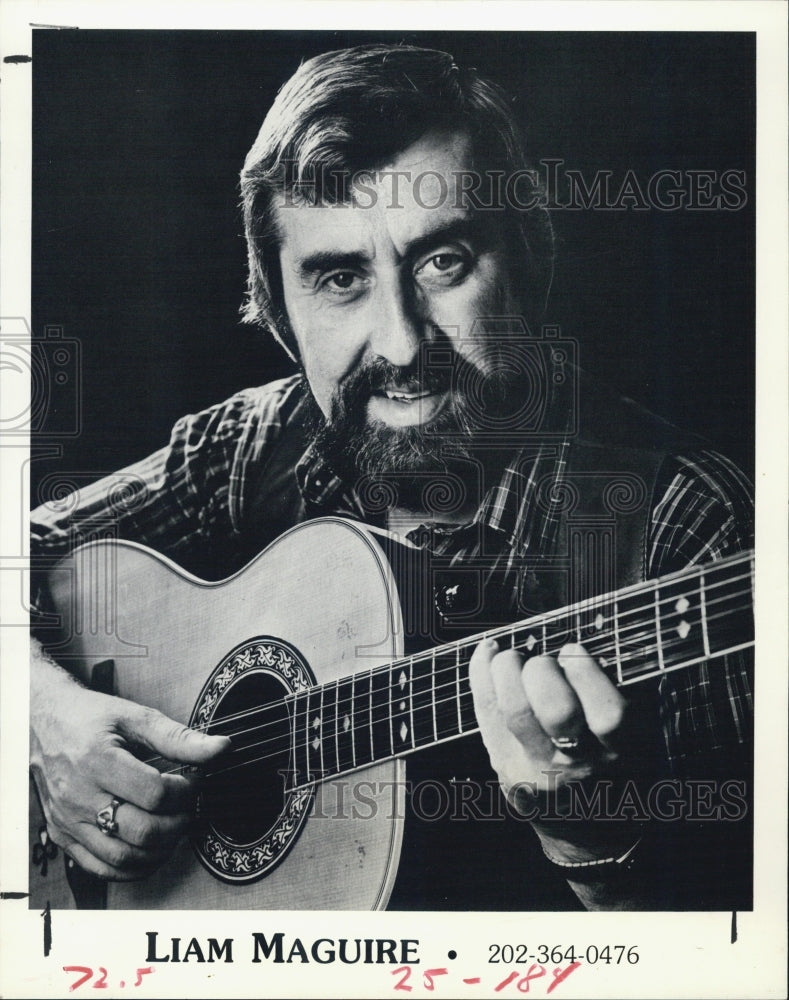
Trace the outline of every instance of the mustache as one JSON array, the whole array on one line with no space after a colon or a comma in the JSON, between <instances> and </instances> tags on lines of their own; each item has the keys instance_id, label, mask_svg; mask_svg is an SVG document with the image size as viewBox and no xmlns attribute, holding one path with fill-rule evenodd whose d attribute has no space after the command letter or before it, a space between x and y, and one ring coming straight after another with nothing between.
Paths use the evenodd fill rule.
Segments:
<instances>
[{"instance_id":1,"label":"mustache","mask_svg":"<svg viewBox=\"0 0 789 1000\"><path fill-rule=\"evenodd\" d=\"M359 413L373 395L382 393L387 390L439 393L458 390L464 380L477 370L471 365L455 355L450 362L434 365L425 364L419 359L406 366L396 366L382 358L373 358L351 372L338 388L333 401L331 419L341 418L350 414Z\"/></svg>"}]
</instances>

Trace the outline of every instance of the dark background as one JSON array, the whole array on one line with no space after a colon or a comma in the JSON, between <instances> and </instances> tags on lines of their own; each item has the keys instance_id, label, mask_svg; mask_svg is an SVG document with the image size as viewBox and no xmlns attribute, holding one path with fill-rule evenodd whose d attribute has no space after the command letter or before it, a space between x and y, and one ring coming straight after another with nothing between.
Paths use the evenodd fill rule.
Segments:
<instances>
[{"instance_id":1,"label":"dark background","mask_svg":"<svg viewBox=\"0 0 789 1000\"><path fill-rule=\"evenodd\" d=\"M443 48L502 83L518 100L533 160L555 157L590 180L598 170L612 170L614 192L629 168L644 182L658 169L742 170L747 176L747 204L739 211L556 211L557 269L546 319L579 341L580 363L678 424L701 431L750 471L753 459L755 42L753 34L613 33L73 31L35 30L33 54L33 332L42 339L48 327L61 328L69 353L59 383L51 382L39 444L61 444L59 457L37 457L32 464L32 503L47 499L60 483L113 471L164 444L173 421L247 386L286 374L291 368L277 345L238 320L245 287L246 254L237 193L237 174L276 91L302 59L325 49L382 40ZM46 349L50 374L55 368L52 338Z\"/></svg>"}]
</instances>

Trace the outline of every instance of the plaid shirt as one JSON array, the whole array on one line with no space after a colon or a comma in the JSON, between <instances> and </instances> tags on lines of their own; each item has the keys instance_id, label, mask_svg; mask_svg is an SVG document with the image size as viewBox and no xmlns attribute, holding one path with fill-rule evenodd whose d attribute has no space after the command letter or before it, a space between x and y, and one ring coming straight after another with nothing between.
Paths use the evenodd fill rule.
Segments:
<instances>
[{"instance_id":1,"label":"plaid shirt","mask_svg":"<svg viewBox=\"0 0 789 1000\"><path fill-rule=\"evenodd\" d=\"M303 399L304 387L299 375L263 387L245 390L223 403L178 421L167 446L149 457L65 499L40 506L32 515L31 560L47 563L98 533L142 542L190 569L203 550L221 551L226 562L225 575L250 558L250 543L260 525L254 525L255 489L291 415ZM652 502L648 544L648 577L655 577L699 563L715 560L752 545L752 512L749 484L733 464L714 452L702 451L674 456L664 462ZM570 439L514 455L496 484L487 490L472 519L463 525L429 525L410 533L409 538L456 565L475 562L484 551L489 568L505 581L514 579L526 560L538 558L551 550L559 519L549 505L537 502L537 490L547 482L562 482ZM749 656L735 654L666 675L661 681L660 708L668 760L675 764L699 752L720 749L751 740L752 697ZM333 514L365 519L359 496L332 473L311 446L294 465L304 506L303 517ZM34 573L33 610L45 611L49 599Z\"/></svg>"}]
</instances>

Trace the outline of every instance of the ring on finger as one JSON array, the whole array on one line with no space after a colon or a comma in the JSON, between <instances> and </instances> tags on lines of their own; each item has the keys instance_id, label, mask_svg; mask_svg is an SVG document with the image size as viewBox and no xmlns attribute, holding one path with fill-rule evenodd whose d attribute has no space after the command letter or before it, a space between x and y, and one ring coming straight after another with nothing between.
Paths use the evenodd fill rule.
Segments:
<instances>
[{"instance_id":1,"label":"ring on finger","mask_svg":"<svg viewBox=\"0 0 789 1000\"><path fill-rule=\"evenodd\" d=\"M549 736L549 738L554 748L567 756L572 758L583 755L586 749L587 741L582 737Z\"/></svg>"},{"instance_id":2,"label":"ring on finger","mask_svg":"<svg viewBox=\"0 0 789 1000\"><path fill-rule=\"evenodd\" d=\"M116 818L117 811L121 804L123 804L123 800L113 797L109 804L97 811L95 821L98 828L102 833L108 836L116 836L118 831L118 824Z\"/></svg>"}]
</instances>

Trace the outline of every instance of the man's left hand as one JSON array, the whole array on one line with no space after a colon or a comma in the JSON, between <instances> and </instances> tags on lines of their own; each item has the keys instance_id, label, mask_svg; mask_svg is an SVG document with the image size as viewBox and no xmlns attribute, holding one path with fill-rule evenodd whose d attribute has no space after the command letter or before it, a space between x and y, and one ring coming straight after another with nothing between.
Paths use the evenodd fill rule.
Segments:
<instances>
[{"instance_id":1,"label":"man's left hand","mask_svg":"<svg viewBox=\"0 0 789 1000\"><path fill-rule=\"evenodd\" d=\"M602 823L569 817L561 819L568 783L620 776L622 772L627 701L583 647L576 644L565 645L556 657L541 655L528 658L513 648L500 649L495 640L485 640L477 646L470 663L470 680L476 714L484 743L510 803L523 815L528 816L548 853L557 860L572 863L597 859L616 851L629 836L622 823Z\"/></svg>"}]
</instances>

